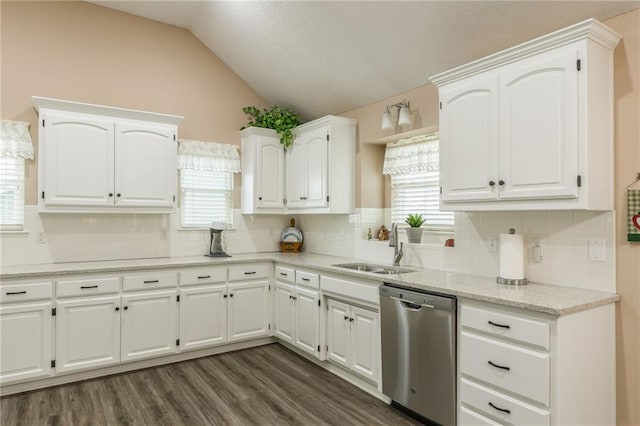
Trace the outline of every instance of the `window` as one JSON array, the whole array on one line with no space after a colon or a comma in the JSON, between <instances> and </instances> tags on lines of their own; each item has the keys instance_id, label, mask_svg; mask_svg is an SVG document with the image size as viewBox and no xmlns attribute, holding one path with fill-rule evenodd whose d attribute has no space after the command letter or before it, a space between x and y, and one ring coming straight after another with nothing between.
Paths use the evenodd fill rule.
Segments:
<instances>
[{"instance_id":1,"label":"window","mask_svg":"<svg viewBox=\"0 0 640 426\"><path fill-rule=\"evenodd\" d=\"M0 230L22 230L24 222L24 158L0 158Z\"/></svg>"},{"instance_id":2,"label":"window","mask_svg":"<svg viewBox=\"0 0 640 426\"><path fill-rule=\"evenodd\" d=\"M181 228L207 228L211 226L212 222L216 222L224 228L231 228L233 224L233 174L240 171L240 160L237 146L232 145L180 139L178 150L178 166L180 170L181 184Z\"/></svg>"},{"instance_id":3,"label":"window","mask_svg":"<svg viewBox=\"0 0 640 426\"><path fill-rule=\"evenodd\" d=\"M212 221L225 223L230 228L233 222L233 174L225 172L206 171L181 169L181 226L185 228L208 228Z\"/></svg>"},{"instance_id":4,"label":"window","mask_svg":"<svg viewBox=\"0 0 640 426\"><path fill-rule=\"evenodd\" d=\"M391 218L392 222L403 224L408 214L421 214L425 217L426 221L423 227L431 230L452 231L454 219L453 212L440 212L439 207L440 196L439 173L439 142L437 134L417 136L413 138L401 140L387 145L383 174L391 175Z\"/></svg>"}]
</instances>

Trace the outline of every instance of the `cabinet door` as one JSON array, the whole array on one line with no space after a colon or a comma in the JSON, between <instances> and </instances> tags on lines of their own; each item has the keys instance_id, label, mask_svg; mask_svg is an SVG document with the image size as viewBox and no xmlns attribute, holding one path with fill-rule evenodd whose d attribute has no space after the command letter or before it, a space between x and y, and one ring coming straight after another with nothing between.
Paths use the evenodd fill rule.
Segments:
<instances>
[{"instance_id":1,"label":"cabinet door","mask_svg":"<svg viewBox=\"0 0 640 426\"><path fill-rule=\"evenodd\" d=\"M220 284L200 287L180 289L180 350L188 350L211 346L227 342L227 289L226 284Z\"/></svg>"},{"instance_id":2,"label":"cabinet door","mask_svg":"<svg viewBox=\"0 0 640 426\"><path fill-rule=\"evenodd\" d=\"M294 296L294 286L279 282L276 284L275 295L275 309L274 313L275 321L275 336L287 342L292 343L294 342L294 313L295 303L293 298Z\"/></svg>"},{"instance_id":3,"label":"cabinet door","mask_svg":"<svg viewBox=\"0 0 640 426\"><path fill-rule=\"evenodd\" d=\"M141 124L133 123L116 123L115 132L115 150L116 166L115 177L116 205L122 207L172 207L175 201L177 168L177 152L176 131L174 126Z\"/></svg>"},{"instance_id":4,"label":"cabinet door","mask_svg":"<svg viewBox=\"0 0 640 426\"><path fill-rule=\"evenodd\" d=\"M41 188L44 193L44 204L54 206L113 206L114 202L114 122L110 120L70 113L48 111L43 116L44 126L41 130L43 134L40 149L42 153L40 160L42 164L40 169L42 182Z\"/></svg>"},{"instance_id":5,"label":"cabinet door","mask_svg":"<svg viewBox=\"0 0 640 426\"><path fill-rule=\"evenodd\" d=\"M307 197L307 176L305 138L300 135L287 150L287 157L286 161L287 165L286 190L287 208L301 208L305 207L305 201Z\"/></svg>"},{"instance_id":6,"label":"cabinet door","mask_svg":"<svg viewBox=\"0 0 640 426\"><path fill-rule=\"evenodd\" d=\"M255 202L256 208L269 209L282 208L284 205L284 149L278 138L260 137L257 142L256 179L256 198Z\"/></svg>"},{"instance_id":7,"label":"cabinet door","mask_svg":"<svg viewBox=\"0 0 640 426\"><path fill-rule=\"evenodd\" d=\"M319 292L307 289L297 288L295 299L296 304L295 327L295 340L294 344L298 347L312 354L317 357L320 351L319 344L319 327L320 311L318 303L319 301Z\"/></svg>"},{"instance_id":8,"label":"cabinet door","mask_svg":"<svg viewBox=\"0 0 640 426\"><path fill-rule=\"evenodd\" d=\"M85 369L114 364L120 362L120 295L116 296L57 301L56 335L56 372L65 372Z\"/></svg>"},{"instance_id":9,"label":"cabinet door","mask_svg":"<svg viewBox=\"0 0 640 426\"><path fill-rule=\"evenodd\" d=\"M122 308L121 361L126 361L157 356L176 352L177 327L176 290L154 292L134 294L126 294L122 296Z\"/></svg>"},{"instance_id":10,"label":"cabinet door","mask_svg":"<svg viewBox=\"0 0 640 426\"><path fill-rule=\"evenodd\" d=\"M257 282L230 284L228 287L229 291L228 304L229 314L228 319L229 335L229 341L245 340L247 339L265 336L269 335L269 301L268 297L269 293L268 289L269 285L268 281L255 281Z\"/></svg>"},{"instance_id":11,"label":"cabinet door","mask_svg":"<svg viewBox=\"0 0 640 426\"><path fill-rule=\"evenodd\" d=\"M4 306L0 307L0 383L4 384L16 381L50 376L52 372L51 366L52 352L52 316L51 309L53 303L49 302Z\"/></svg>"},{"instance_id":12,"label":"cabinet door","mask_svg":"<svg viewBox=\"0 0 640 426\"><path fill-rule=\"evenodd\" d=\"M484 77L480 76L458 83L452 84L441 90L440 97L442 105L440 115L440 181L442 188L441 201L493 200L497 199L498 166L497 161L498 132L497 77Z\"/></svg>"},{"instance_id":13,"label":"cabinet door","mask_svg":"<svg viewBox=\"0 0 640 426\"><path fill-rule=\"evenodd\" d=\"M578 72L576 65L578 54L573 46L554 54L545 53L505 68L500 74L500 178L505 182L500 188L500 199L537 198L575 198L578 194L577 177L578 173Z\"/></svg>"},{"instance_id":14,"label":"cabinet door","mask_svg":"<svg viewBox=\"0 0 640 426\"><path fill-rule=\"evenodd\" d=\"M351 307L350 323L351 325L351 337L350 366L352 370L365 377L374 381L378 380L380 346L379 348L379 335L378 314L367 310L355 307Z\"/></svg>"},{"instance_id":15,"label":"cabinet door","mask_svg":"<svg viewBox=\"0 0 640 426\"><path fill-rule=\"evenodd\" d=\"M328 136L330 132L330 125L311 131L303 136L305 147L306 191L305 207L309 208L326 207L328 203L327 198L328 166Z\"/></svg>"},{"instance_id":16,"label":"cabinet door","mask_svg":"<svg viewBox=\"0 0 640 426\"><path fill-rule=\"evenodd\" d=\"M350 335L350 328L349 323L350 313L350 309L349 305L329 299L328 304L327 331L327 344L328 348L327 355L327 359L335 362L344 366L349 367Z\"/></svg>"}]
</instances>

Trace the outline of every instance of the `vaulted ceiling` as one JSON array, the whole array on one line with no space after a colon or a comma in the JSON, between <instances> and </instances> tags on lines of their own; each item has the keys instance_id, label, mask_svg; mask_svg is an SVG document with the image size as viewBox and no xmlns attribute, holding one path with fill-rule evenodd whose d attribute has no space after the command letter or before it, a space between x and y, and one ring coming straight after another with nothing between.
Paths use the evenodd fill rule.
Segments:
<instances>
[{"instance_id":1,"label":"vaulted ceiling","mask_svg":"<svg viewBox=\"0 0 640 426\"><path fill-rule=\"evenodd\" d=\"M183 1L91 1L97 4L188 29L249 85L269 102L289 107L299 112L307 120L329 113L341 113L428 83L429 76L591 17L602 21L640 7L639 1L374 1Z\"/></svg>"}]
</instances>

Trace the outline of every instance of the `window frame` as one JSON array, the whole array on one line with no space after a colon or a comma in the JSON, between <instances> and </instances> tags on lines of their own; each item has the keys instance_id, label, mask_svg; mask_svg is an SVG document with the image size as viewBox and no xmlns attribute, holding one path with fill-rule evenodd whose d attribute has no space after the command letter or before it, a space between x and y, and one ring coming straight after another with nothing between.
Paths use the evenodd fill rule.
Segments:
<instances>
[{"instance_id":1,"label":"window frame","mask_svg":"<svg viewBox=\"0 0 640 426\"><path fill-rule=\"evenodd\" d=\"M218 172L206 170L181 169L179 170L180 194L180 207L179 230L208 230L212 221L222 221L228 224L228 229L234 229L234 205L233 201L234 197L234 173L230 172ZM220 220L217 218L212 218L208 220L206 225L203 223L185 223L185 197L189 189L193 190L193 188L185 188L183 173L201 173L205 174L212 173L218 173L227 175L229 187L222 189L200 189L204 192L221 193L228 197L228 210L227 215L228 220Z\"/></svg>"}]
</instances>

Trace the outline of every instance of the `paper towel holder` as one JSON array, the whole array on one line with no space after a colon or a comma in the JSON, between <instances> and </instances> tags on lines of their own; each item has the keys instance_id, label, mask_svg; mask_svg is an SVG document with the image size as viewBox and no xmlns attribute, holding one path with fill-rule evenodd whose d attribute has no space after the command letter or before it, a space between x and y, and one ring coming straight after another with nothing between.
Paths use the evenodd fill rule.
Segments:
<instances>
[{"instance_id":1,"label":"paper towel holder","mask_svg":"<svg viewBox=\"0 0 640 426\"><path fill-rule=\"evenodd\" d=\"M513 279L505 278L498 276L495 281L499 284L516 286L520 286L527 285L529 281L525 278L519 279ZM515 234L516 231L515 228L510 228L508 232L510 233L508 234Z\"/></svg>"}]
</instances>

